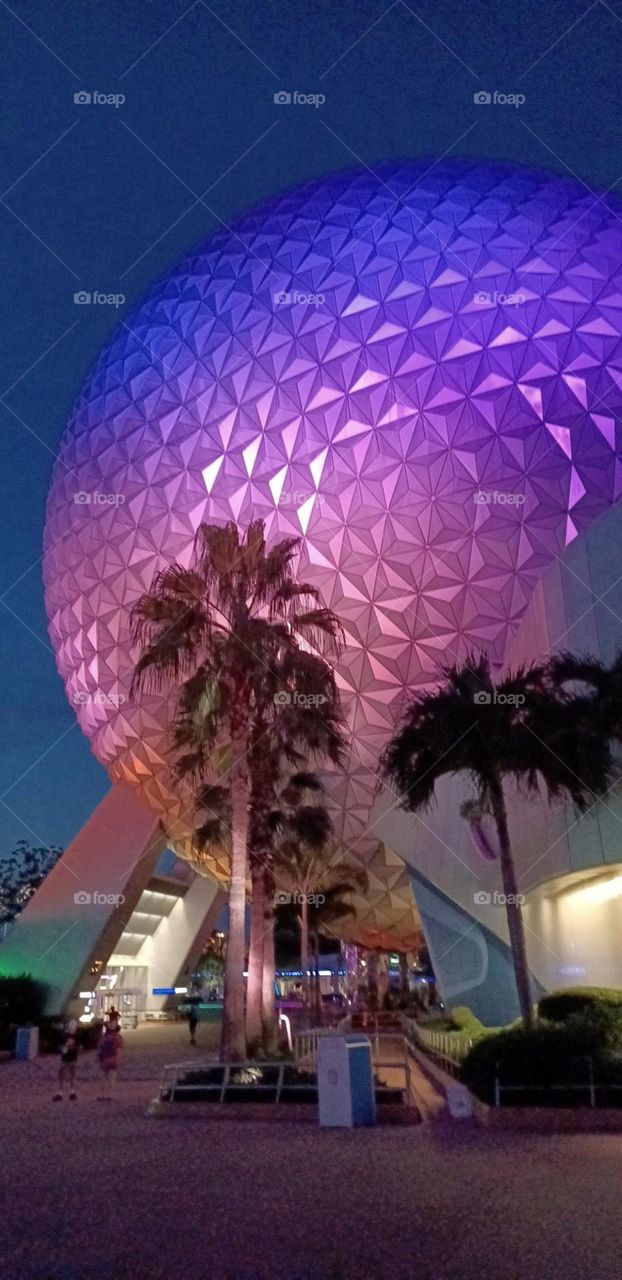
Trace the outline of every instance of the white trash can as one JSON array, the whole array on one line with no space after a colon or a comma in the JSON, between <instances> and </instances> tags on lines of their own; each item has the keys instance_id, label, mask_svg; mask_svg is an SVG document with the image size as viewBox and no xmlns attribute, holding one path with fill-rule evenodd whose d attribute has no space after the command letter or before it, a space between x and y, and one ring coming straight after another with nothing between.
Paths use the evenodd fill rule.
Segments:
<instances>
[{"instance_id":1,"label":"white trash can","mask_svg":"<svg viewBox=\"0 0 622 1280\"><path fill-rule=\"evenodd\" d=\"M376 1114L371 1045L368 1037L354 1034L320 1037L318 1044L318 1091L320 1127L349 1127L370 1126L376 1124Z\"/></svg>"},{"instance_id":2,"label":"white trash can","mask_svg":"<svg viewBox=\"0 0 622 1280\"><path fill-rule=\"evenodd\" d=\"M39 1029L36 1027L21 1027L17 1029L15 1047L15 1060L28 1061L35 1059L38 1055L39 1049Z\"/></svg>"},{"instance_id":3,"label":"white trash can","mask_svg":"<svg viewBox=\"0 0 622 1280\"><path fill-rule=\"evenodd\" d=\"M452 1119L465 1119L471 1117L472 1113L472 1100L468 1090L464 1085L457 1083L451 1083L446 1086L446 1094L449 1113Z\"/></svg>"}]
</instances>

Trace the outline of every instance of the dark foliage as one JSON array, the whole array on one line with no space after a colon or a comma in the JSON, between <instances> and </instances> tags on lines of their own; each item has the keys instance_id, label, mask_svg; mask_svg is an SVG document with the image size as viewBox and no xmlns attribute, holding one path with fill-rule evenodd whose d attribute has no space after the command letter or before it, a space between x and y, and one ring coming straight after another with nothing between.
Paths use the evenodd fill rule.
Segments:
<instances>
[{"instance_id":1,"label":"dark foliage","mask_svg":"<svg viewBox=\"0 0 622 1280\"><path fill-rule=\"evenodd\" d=\"M593 716L593 697L557 686L551 666L539 665L521 669L495 682L487 656L472 654L462 665L445 668L440 687L420 693L409 704L400 727L382 755L381 776L399 792L402 807L413 812L432 803L437 780L445 774L467 774L484 808L490 800L490 785L494 778L513 779L525 793L537 793L542 783L552 801L570 800L583 811L604 792L613 769L610 742Z\"/></svg>"},{"instance_id":2,"label":"dark foliage","mask_svg":"<svg viewBox=\"0 0 622 1280\"><path fill-rule=\"evenodd\" d=\"M0 923L11 923L21 912L63 852L59 846L39 847L32 847L25 841L19 841L15 849L0 862Z\"/></svg>"},{"instance_id":3,"label":"dark foliage","mask_svg":"<svg viewBox=\"0 0 622 1280\"><path fill-rule=\"evenodd\" d=\"M589 1103L590 1058L595 1081L602 1084L622 1081L622 1018L618 1011L601 1007L571 1015L562 1022L539 1021L532 1029L519 1026L479 1039L462 1063L461 1078L470 1090L485 1103L493 1104L495 1096L495 1080L498 1076L503 1089L501 1097L503 1105L581 1106ZM616 1105L622 1106L622 1089Z\"/></svg>"},{"instance_id":4,"label":"dark foliage","mask_svg":"<svg viewBox=\"0 0 622 1280\"><path fill-rule=\"evenodd\" d=\"M42 1015L45 993L44 985L36 982L26 974L12 977L0 975L0 1046L4 1049L13 1047L14 1031L16 1027L30 1024L37 1025Z\"/></svg>"},{"instance_id":5,"label":"dark foliage","mask_svg":"<svg viewBox=\"0 0 622 1280\"><path fill-rule=\"evenodd\" d=\"M577 987L549 993L541 997L538 1004L538 1009L540 1017L557 1022L565 1021L570 1015L597 1008L619 1008L622 1016L622 991L614 989L590 987L581 988Z\"/></svg>"}]
</instances>

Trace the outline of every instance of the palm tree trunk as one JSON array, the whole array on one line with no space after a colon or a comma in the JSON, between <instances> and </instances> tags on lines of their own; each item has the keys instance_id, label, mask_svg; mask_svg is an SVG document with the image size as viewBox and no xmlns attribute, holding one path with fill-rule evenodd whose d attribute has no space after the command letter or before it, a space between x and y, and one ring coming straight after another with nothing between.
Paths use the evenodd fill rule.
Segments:
<instances>
[{"instance_id":1,"label":"palm tree trunk","mask_svg":"<svg viewBox=\"0 0 622 1280\"><path fill-rule=\"evenodd\" d=\"M264 939L262 985L262 1037L264 1052L268 1055L274 1054L278 1046L278 1029L275 1002L275 951L274 928L274 879L269 869L264 874L264 907L263 930Z\"/></svg>"},{"instance_id":2,"label":"palm tree trunk","mask_svg":"<svg viewBox=\"0 0 622 1280\"><path fill-rule=\"evenodd\" d=\"M264 961L265 931L265 887L264 870L257 860L253 859L251 865L251 882L252 888L249 957L248 968L246 1011L246 1028L247 1044L250 1050L256 1051L261 1045L263 1035L262 1016L262 988Z\"/></svg>"},{"instance_id":3,"label":"palm tree trunk","mask_svg":"<svg viewBox=\"0 0 622 1280\"><path fill-rule=\"evenodd\" d=\"M498 778L494 778L490 785L491 805L499 842L499 850L503 889L506 899L506 911L510 943L521 1016L526 1027L532 1027L534 1022L530 975L522 914L507 820L507 813L502 785Z\"/></svg>"},{"instance_id":4,"label":"palm tree trunk","mask_svg":"<svg viewBox=\"0 0 622 1280\"><path fill-rule=\"evenodd\" d=\"M378 953L373 950L368 952L367 965L367 980L368 1002L370 1010L377 1011L379 1004L378 977Z\"/></svg>"},{"instance_id":5,"label":"palm tree trunk","mask_svg":"<svg viewBox=\"0 0 622 1280\"><path fill-rule=\"evenodd\" d=\"M300 922L300 950L303 993L306 1007L305 1014L305 1023L308 1019L310 1008L310 988L309 965L309 935L308 902L307 895L303 892L302 896Z\"/></svg>"},{"instance_id":6,"label":"palm tree trunk","mask_svg":"<svg viewBox=\"0 0 622 1280\"><path fill-rule=\"evenodd\" d=\"M316 931L313 932L314 960L314 974L315 996L315 1012L316 1024L319 1028L322 1024L322 1015L321 992L319 966L320 963L319 958L319 933Z\"/></svg>"},{"instance_id":7,"label":"palm tree trunk","mask_svg":"<svg viewBox=\"0 0 622 1280\"><path fill-rule=\"evenodd\" d=\"M228 930L225 971L223 1019L221 1041L221 1061L244 1061L246 1057L246 1044L244 1020L244 980L245 934L249 787L246 763L247 737L239 731L234 734L232 725L231 739L234 763L230 786L232 827L231 844L231 862L228 907Z\"/></svg>"}]
</instances>

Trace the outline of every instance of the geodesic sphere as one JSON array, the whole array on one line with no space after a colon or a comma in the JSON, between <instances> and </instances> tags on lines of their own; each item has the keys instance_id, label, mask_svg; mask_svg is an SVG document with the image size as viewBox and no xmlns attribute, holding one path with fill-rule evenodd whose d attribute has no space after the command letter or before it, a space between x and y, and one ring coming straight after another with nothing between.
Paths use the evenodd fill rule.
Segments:
<instances>
[{"instance_id":1,"label":"geodesic sphere","mask_svg":"<svg viewBox=\"0 0 622 1280\"><path fill-rule=\"evenodd\" d=\"M352 761L342 787L348 831L362 838L378 750L390 734L404 691L435 680L439 664L475 647L501 660L544 566L619 496L622 387L622 229L619 202L597 198L575 181L494 163L427 161L331 175L275 197L218 232L176 265L122 324L88 377L63 441L49 498L44 579L51 634L68 694L97 756L114 776L136 782L154 808L183 825L185 804L171 786L165 756L164 699L128 700L134 661L128 630L129 609L160 567L174 559L187 565L198 523L265 517L269 540L296 533L304 538L299 569L340 616L348 641L337 672L353 735Z\"/></svg>"}]
</instances>

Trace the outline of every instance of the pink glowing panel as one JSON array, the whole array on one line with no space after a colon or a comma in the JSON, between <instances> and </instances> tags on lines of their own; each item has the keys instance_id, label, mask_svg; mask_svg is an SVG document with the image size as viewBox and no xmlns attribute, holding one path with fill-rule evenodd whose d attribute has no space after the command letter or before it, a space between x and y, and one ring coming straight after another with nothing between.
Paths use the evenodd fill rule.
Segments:
<instances>
[{"instance_id":1,"label":"pink glowing panel","mask_svg":"<svg viewBox=\"0 0 622 1280\"><path fill-rule=\"evenodd\" d=\"M270 539L293 533L305 535L301 568L343 620L349 644L338 672L355 740L351 765L340 791L348 836L364 835L376 752L389 733L404 690L433 680L440 663L470 647L487 649L500 661L544 566L619 496L622 393L622 225L618 202L597 199L571 181L491 163L410 163L381 171L340 173L280 195L216 234L171 270L117 332L87 380L63 442L48 504L45 577L51 632L66 689L97 755L114 776L137 782L155 809L179 817L181 802L171 787L164 759L162 700L152 698L135 707L128 700L133 661L128 635L128 611L160 566L174 558L187 563L198 522L266 518Z\"/></svg>"}]
</instances>

